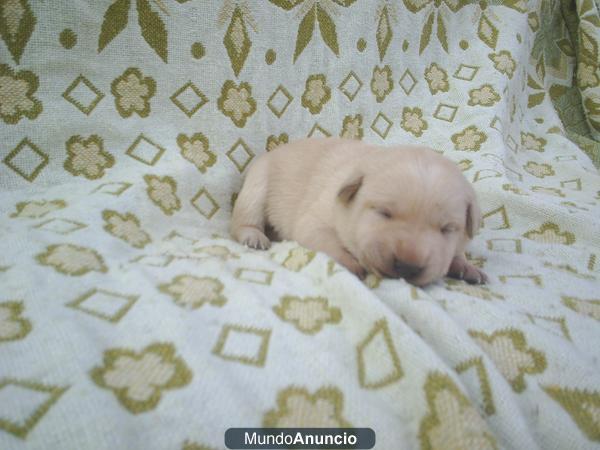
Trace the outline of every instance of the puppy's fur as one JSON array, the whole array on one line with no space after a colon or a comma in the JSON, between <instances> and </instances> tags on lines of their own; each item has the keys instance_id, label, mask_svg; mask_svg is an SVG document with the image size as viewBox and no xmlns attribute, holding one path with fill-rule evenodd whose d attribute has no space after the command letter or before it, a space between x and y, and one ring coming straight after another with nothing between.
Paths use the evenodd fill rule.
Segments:
<instances>
[{"instance_id":1,"label":"puppy's fur","mask_svg":"<svg viewBox=\"0 0 600 450\"><path fill-rule=\"evenodd\" d=\"M234 207L231 228L232 236L239 242L254 248L267 249L271 243L264 230L270 226L279 238L296 241L305 247L326 253L361 278L369 271L381 276L402 277L414 285L423 286L447 275L475 283L485 283L487 276L465 259L464 248L480 226L480 212L475 192L455 164L427 147L403 146L380 148L357 141L328 138L324 139L305 139L281 146L257 158L250 167Z\"/></svg>"}]
</instances>

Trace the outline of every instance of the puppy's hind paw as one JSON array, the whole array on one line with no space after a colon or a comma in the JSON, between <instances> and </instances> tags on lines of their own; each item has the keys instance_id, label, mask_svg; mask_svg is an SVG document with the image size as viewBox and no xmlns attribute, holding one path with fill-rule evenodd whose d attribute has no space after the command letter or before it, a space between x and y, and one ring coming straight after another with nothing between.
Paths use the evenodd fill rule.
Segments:
<instances>
[{"instance_id":1,"label":"puppy's hind paw","mask_svg":"<svg viewBox=\"0 0 600 450\"><path fill-rule=\"evenodd\" d=\"M265 250L270 249L271 243L267 236L261 231L258 228L246 226L242 227L238 233L238 241L242 244L248 247L261 250Z\"/></svg>"}]
</instances>

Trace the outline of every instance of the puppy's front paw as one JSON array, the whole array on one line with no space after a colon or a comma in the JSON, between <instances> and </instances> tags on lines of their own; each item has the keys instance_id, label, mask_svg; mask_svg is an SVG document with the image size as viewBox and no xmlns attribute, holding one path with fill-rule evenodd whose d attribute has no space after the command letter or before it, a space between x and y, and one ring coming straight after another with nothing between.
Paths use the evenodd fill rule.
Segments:
<instances>
[{"instance_id":1,"label":"puppy's front paw","mask_svg":"<svg viewBox=\"0 0 600 450\"><path fill-rule=\"evenodd\" d=\"M361 280L365 280L367 276L367 273L366 269L361 266L360 266L357 262L356 267L350 268L348 269Z\"/></svg>"},{"instance_id":2,"label":"puppy's front paw","mask_svg":"<svg viewBox=\"0 0 600 450\"><path fill-rule=\"evenodd\" d=\"M341 258L339 262L342 265L359 278L359 279L363 280L367 277L367 272L353 256L348 253L348 254Z\"/></svg>"},{"instance_id":3,"label":"puppy's front paw","mask_svg":"<svg viewBox=\"0 0 600 450\"><path fill-rule=\"evenodd\" d=\"M270 241L264 233L257 228L245 226L240 229L238 233L238 241L242 244L248 247L261 250L265 250L269 249L271 245Z\"/></svg>"},{"instance_id":4,"label":"puppy's front paw","mask_svg":"<svg viewBox=\"0 0 600 450\"><path fill-rule=\"evenodd\" d=\"M485 284L488 280L488 276L478 268L469 262L467 260L464 256L456 257L453 259L448 272L448 276L465 281L470 284Z\"/></svg>"}]
</instances>

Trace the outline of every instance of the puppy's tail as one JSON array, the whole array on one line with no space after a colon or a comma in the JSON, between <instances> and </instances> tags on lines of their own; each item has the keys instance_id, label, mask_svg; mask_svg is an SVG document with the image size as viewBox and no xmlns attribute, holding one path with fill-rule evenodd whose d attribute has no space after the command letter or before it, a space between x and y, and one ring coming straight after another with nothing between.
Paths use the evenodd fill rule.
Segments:
<instances>
[{"instance_id":1,"label":"puppy's tail","mask_svg":"<svg viewBox=\"0 0 600 450\"><path fill-rule=\"evenodd\" d=\"M250 166L241 190L234 205L230 230L232 237L239 242L243 244L254 248L265 249L269 248L270 242L264 233L266 220L265 218L268 184L268 161L266 157L260 157Z\"/></svg>"}]
</instances>

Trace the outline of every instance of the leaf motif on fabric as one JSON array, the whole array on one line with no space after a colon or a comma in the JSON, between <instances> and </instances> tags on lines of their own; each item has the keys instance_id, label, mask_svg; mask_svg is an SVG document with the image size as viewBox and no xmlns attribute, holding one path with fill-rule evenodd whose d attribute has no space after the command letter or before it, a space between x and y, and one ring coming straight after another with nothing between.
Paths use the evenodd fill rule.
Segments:
<instances>
[{"instance_id":1,"label":"leaf motif on fabric","mask_svg":"<svg viewBox=\"0 0 600 450\"><path fill-rule=\"evenodd\" d=\"M295 62L306 47L312 38L314 30L316 17L316 6L309 10L301 21L298 28L296 43L293 61Z\"/></svg>"},{"instance_id":2,"label":"leaf motif on fabric","mask_svg":"<svg viewBox=\"0 0 600 450\"><path fill-rule=\"evenodd\" d=\"M438 13L437 18L437 35L438 39L442 46L444 50L448 53L448 44L446 28L442 15Z\"/></svg>"},{"instance_id":3,"label":"leaf motif on fabric","mask_svg":"<svg viewBox=\"0 0 600 450\"><path fill-rule=\"evenodd\" d=\"M142 36L148 44L159 56L167 64L168 54L168 34L165 26L159 15L153 11L148 0L137 0L138 20L141 30Z\"/></svg>"},{"instance_id":4,"label":"leaf motif on fabric","mask_svg":"<svg viewBox=\"0 0 600 450\"><path fill-rule=\"evenodd\" d=\"M0 34L13 58L18 65L26 46L32 34L36 24L36 19L32 11L28 0L5 0L0 3Z\"/></svg>"},{"instance_id":5,"label":"leaf motif on fabric","mask_svg":"<svg viewBox=\"0 0 600 450\"><path fill-rule=\"evenodd\" d=\"M321 34L323 40L326 44L333 52L337 56L339 56L339 47L337 37L336 28L335 24L327 12L317 3L317 17Z\"/></svg>"},{"instance_id":6,"label":"leaf motif on fabric","mask_svg":"<svg viewBox=\"0 0 600 450\"><path fill-rule=\"evenodd\" d=\"M116 0L112 5L111 4L105 13L98 42L98 54L126 27L128 21L128 14L130 7L130 0Z\"/></svg>"},{"instance_id":7,"label":"leaf motif on fabric","mask_svg":"<svg viewBox=\"0 0 600 450\"><path fill-rule=\"evenodd\" d=\"M499 34L497 27L490 21L486 14L482 14L478 25L478 29L477 33L480 39L488 46L493 49L497 48L496 47Z\"/></svg>"},{"instance_id":8,"label":"leaf motif on fabric","mask_svg":"<svg viewBox=\"0 0 600 450\"><path fill-rule=\"evenodd\" d=\"M389 12L386 4L382 9L379 16L377 28L376 33L376 38L380 59L381 62L384 57L392 38L393 33L390 24Z\"/></svg>"},{"instance_id":9,"label":"leaf motif on fabric","mask_svg":"<svg viewBox=\"0 0 600 450\"><path fill-rule=\"evenodd\" d=\"M423 27L421 34L419 50L419 54L422 54L424 50L429 44L433 28L433 25L435 14L434 12L431 12L426 21Z\"/></svg>"},{"instance_id":10,"label":"leaf motif on fabric","mask_svg":"<svg viewBox=\"0 0 600 450\"><path fill-rule=\"evenodd\" d=\"M235 76L237 77L242 69L250 51L252 43L249 37L242 10L238 5L233 12L230 23L226 32L223 42L226 48Z\"/></svg>"}]
</instances>

